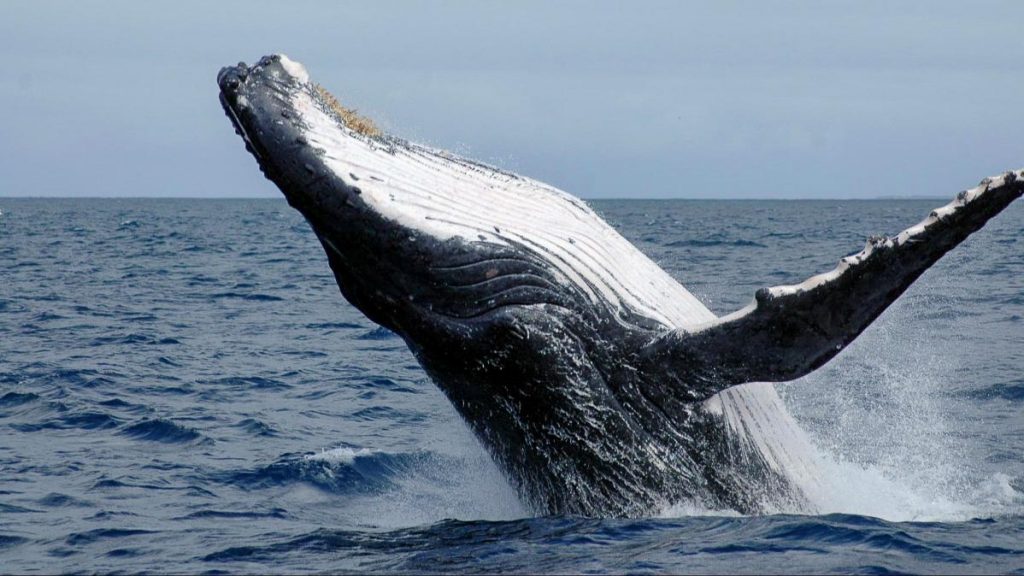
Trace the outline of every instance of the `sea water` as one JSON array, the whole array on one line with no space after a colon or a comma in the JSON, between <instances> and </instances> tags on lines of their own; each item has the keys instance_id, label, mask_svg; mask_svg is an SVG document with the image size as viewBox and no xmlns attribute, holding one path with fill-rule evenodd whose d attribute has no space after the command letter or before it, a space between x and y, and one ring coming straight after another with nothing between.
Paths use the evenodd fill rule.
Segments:
<instances>
[{"instance_id":1,"label":"sea water","mask_svg":"<svg viewBox=\"0 0 1024 576\"><path fill-rule=\"evenodd\" d=\"M280 200L0 199L0 572L129 571L234 573L339 571L482 572L1024 572L1024 203L1017 203L931 269L857 340L821 371L778 388L816 447L823 478L814 500L821 513L748 517L709 511L687 502L640 520L538 517L521 504L505 479L399 338L371 323L341 298L320 247L302 217ZM870 235L898 232L922 218L941 201L599 201L593 207L719 315L746 305L759 287L793 283L832 268L842 256L858 251Z\"/></svg>"}]
</instances>

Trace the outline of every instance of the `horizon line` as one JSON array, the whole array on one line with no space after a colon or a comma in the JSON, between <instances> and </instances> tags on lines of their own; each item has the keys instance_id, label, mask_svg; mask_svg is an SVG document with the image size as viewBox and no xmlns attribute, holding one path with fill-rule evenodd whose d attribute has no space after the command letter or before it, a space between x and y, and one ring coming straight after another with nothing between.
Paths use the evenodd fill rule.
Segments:
<instances>
[{"instance_id":1,"label":"horizon line","mask_svg":"<svg viewBox=\"0 0 1024 576\"><path fill-rule=\"evenodd\" d=\"M946 196L930 195L884 195L865 197L805 197L801 196L793 197L666 197L576 197L584 201L739 201L862 201L885 200L945 200ZM286 201L286 197L280 196L124 196L102 196L98 195L76 196L48 196L17 195L13 196L0 196L0 201L9 200L116 200L120 199L131 200L255 200Z\"/></svg>"}]
</instances>

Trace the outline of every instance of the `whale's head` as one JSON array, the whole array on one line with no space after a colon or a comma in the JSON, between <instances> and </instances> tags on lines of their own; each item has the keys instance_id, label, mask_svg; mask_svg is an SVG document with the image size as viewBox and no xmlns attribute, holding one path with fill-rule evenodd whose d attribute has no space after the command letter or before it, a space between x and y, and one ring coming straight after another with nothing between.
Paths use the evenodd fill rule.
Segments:
<instances>
[{"instance_id":1,"label":"whale's head","mask_svg":"<svg viewBox=\"0 0 1024 576\"><path fill-rule=\"evenodd\" d=\"M381 133L372 123L340 105L328 92L312 81L304 67L282 55L265 57L251 67L243 64L222 69L218 76L221 104L265 174L305 216L324 245L344 295L373 320L403 334L424 315L430 317L428 324L460 324L514 310L567 309L586 314L595 311L625 328L659 329L683 322L702 322L715 318L692 295L611 228L582 201L547 184Z\"/></svg>"},{"instance_id":2,"label":"whale's head","mask_svg":"<svg viewBox=\"0 0 1024 576\"><path fill-rule=\"evenodd\" d=\"M269 56L250 66L243 64L222 69L218 76L221 104L266 176L280 188L290 204L304 215L324 247L344 296L370 318L420 346L437 341L439 331L452 338L473 339L481 325L495 330L495 319L535 314L542 310L590 308L574 305L602 295L566 258L572 238L550 238L523 231L533 227L552 237L558 224L571 232L573 222L585 221L592 213L581 201L537 182L379 133L373 124L340 105L330 94L312 82L304 67L284 56Z\"/></svg>"}]
</instances>

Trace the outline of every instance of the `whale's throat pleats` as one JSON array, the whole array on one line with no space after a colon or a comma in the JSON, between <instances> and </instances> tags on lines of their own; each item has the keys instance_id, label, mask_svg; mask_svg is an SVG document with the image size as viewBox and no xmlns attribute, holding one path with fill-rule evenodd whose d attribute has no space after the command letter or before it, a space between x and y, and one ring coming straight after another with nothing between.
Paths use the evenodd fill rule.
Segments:
<instances>
[{"instance_id":1,"label":"whale's throat pleats","mask_svg":"<svg viewBox=\"0 0 1024 576\"><path fill-rule=\"evenodd\" d=\"M609 226L584 202L549 185L458 157L446 152L392 138L373 138L350 128L330 113L330 106L318 100L318 93L299 89L292 94L294 108L299 111L310 144L323 150L323 163L340 179L357 182L366 205L392 221L441 241L452 238L521 248L541 257L561 281L582 291L595 303L601 301L654 320L669 329L714 320L715 316L695 297Z\"/></svg>"}]
</instances>

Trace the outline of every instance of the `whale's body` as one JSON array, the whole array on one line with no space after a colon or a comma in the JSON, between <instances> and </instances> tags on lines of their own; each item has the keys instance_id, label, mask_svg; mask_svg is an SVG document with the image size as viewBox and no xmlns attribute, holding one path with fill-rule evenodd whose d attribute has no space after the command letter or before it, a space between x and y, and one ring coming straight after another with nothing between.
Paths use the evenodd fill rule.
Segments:
<instances>
[{"instance_id":1,"label":"whale's body","mask_svg":"<svg viewBox=\"0 0 1024 576\"><path fill-rule=\"evenodd\" d=\"M304 68L281 55L225 69L218 75L222 105L262 169L309 222L324 247L343 295L371 319L401 335L426 371L450 399L523 496L538 512L595 515L642 515L679 500L745 512L811 509L807 496L817 478L806 440L769 383L794 379L816 369L844 348L928 267L1024 192L1024 172L1010 172L984 181L895 238L873 238L862 252L842 259L836 269L798 285L763 289L749 306L721 319L574 197L542 183L366 129L312 82Z\"/></svg>"}]
</instances>

